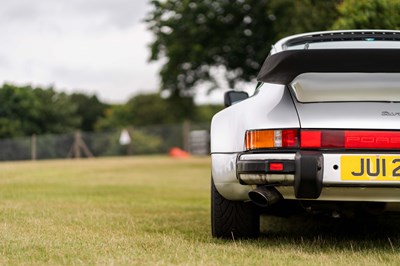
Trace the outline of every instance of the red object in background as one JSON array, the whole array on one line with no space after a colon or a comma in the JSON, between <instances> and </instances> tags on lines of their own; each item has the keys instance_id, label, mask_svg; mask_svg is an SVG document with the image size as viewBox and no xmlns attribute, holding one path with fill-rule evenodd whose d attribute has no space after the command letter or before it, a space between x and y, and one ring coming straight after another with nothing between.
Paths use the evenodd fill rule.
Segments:
<instances>
[{"instance_id":1,"label":"red object in background","mask_svg":"<svg viewBox=\"0 0 400 266\"><path fill-rule=\"evenodd\" d=\"M187 152L177 147L174 147L169 150L169 156L176 158L186 158L190 157L190 154Z\"/></svg>"}]
</instances>

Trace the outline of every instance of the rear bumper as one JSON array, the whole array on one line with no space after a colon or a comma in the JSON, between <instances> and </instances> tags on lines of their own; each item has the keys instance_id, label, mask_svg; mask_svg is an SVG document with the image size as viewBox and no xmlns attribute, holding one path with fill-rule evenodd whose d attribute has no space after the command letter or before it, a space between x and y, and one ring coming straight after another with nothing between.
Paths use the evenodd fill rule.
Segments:
<instances>
[{"instance_id":1,"label":"rear bumper","mask_svg":"<svg viewBox=\"0 0 400 266\"><path fill-rule=\"evenodd\" d=\"M215 184L220 193L229 200L248 200L248 192L260 185L270 185L276 187L281 193L285 199L309 199L324 200L347 201L369 201L400 202L400 181L356 181L342 180L340 168L340 159L343 154L325 154L318 152L299 152L295 153L285 153L279 154L275 153L243 154L212 154L212 172ZM283 169L278 171L269 168L271 164L282 163Z\"/></svg>"},{"instance_id":2,"label":"rear bumper","mask_svg":"<svg viewBox=\"0 0 400 266\"><path fill-rule=\"evenodd\" d=\"M321 152L305 151L303 152L298 152L290 155L291 159L279 159L274 158L254 160L253 155L245 156L247 155L240 156L237 165L237 177L240 182L244 184L266 185L272 185L279 186L286 185L293 186L296 198L315 199L319 197L321 193L323 184L323 156ZM273 165L277 165L282 166L278 169L272 168Z\"/></svg>"}]
</instances>

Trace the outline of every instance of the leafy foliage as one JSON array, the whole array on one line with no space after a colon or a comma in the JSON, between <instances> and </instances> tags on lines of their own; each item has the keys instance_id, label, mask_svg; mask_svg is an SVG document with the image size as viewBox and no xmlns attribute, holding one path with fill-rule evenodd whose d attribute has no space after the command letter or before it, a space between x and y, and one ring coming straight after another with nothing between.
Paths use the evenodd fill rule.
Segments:
<instances>
[{"instance_id":1,"label":"leafy foliage","mask_svg":"<svg viewBox=\"0 0 400 266\"><path fill-rule=\"evenodd\" d=\"M52 133L57 134L71 132L79 127L81 119L76 113L77 107L71 100L70 96L64 93L58 93L51 87L46 89L38 88L33 89L34 96L38 104L32 108L37 107L37 110L29 110L29 112L35 111L36 116L34 122L35 122L37 129L31 133L39 134ZM35 125L31 124L32 128Z\"/></svg>"},{"instance_id":2,"label":"leafy foliage","mask_svg":"<svg viewBox=\"0 0 400 266\"><path fill-rule=\"evenodd\" d=\"M125 104L112 106L106 110L106 114L104 118L100 118L96 125L96 130L100 131L132 126L142 126L162 124L173 124L180 123L186 120L190 120L196 122L209 122L214 114L218 111L222 109L222 106L215 106L211 105L207 106L195 106L191 97L180 97L175 95L165 99L158 93L151 94L141 94L133 97Z\"/></svg>"},{"instance_id":3,"label":"leafy foliage","mask_svg":"<svg viewBox=\"0 0 400 266\"><path fill-rule=\"evenodd\" d=\"M165 99L157 93L138 95L129 99L127 103L116 105L108 105L99 101L95 95L90 96L80 93L68 94L56 92L53 87L45 88L26 86L17 86L5 83L0 89L0 138L13 138L35 134L39 135L48 134L60 134L69 133L78 129L87 132L110 130L133 126L142 126L162 124L174 124L189 120L196 122L210 121L212 116L219 108L195 106L191 97L181 97L173 95ZM144 135L137 138L145 139Z\"/></svg>"},{"instance_id":4,"label":"leafy foliage","mask_svg":"<svg viewBox=\"0 0 400 266\"><path fill-rule=\"evenodd\" d=\"M193 121L198 122L200 122L209 123L211 120L214 114L215 114L223 109L225 107L222 105L201 105L196 107L196 119Z\"/></svg>"},{"instance_id":5,"label":"leafy foliage","mask_svg":"<svg viewBox=\"0 0 400 266\"><path fill-rule=\"evenodd\" d=\"M304 0L293 1L289 0L206 0L197 2L185 0L168 0L162 1L152 0L153 9L146 19L148 26L155 36L155 40L151 45L151 60L166 59L160 73L163 89L174 92L179 91L185 93L200 83L209 82L218 87L213 71L218 68L225 70L225 78L231 88L241 81L250 81L255 77L272 43L282 36L305 31L327 29L337 17L335 6L338 1Z\"/></svg>"},{"instance_id":6,"label":"leafy foliage","mask_svg":"<svg viewBox=\"0 0 400 266\"><path fill-rule=\"evenodd\" d=\"M138 126L156 124L165 124L175 122L176 120L172 114L168 102L158 94L143 94L130 98L125 105L115 105L107 110L105 118L100 119L96 126L96 130L102 130L123 127L127 127L133 125Z\"/></svg>"},{"instance_id":7,"label":"leafy foliage","mask_svg":"<svg viewBox=\"0 0 400 266\"><path fill-rule=\"evenodd\" d=\"M33 88L29 86L20 87L8 84L4 84L0 89L0 138L12 137L35 134L56 133L62 133L69 132L76 128L80 122L80 118L76 114L76 106L70 100L69 96L64 93L56 93L53 88L41 89L43 88Z\"/></svg>"},{"instance_id":8,"label":"leafy foliage","mask_svg":"<svg viewBox=\"0 0 400 266\"><path fill-rule=\"evenodd\" d=\"M81 93L75 93L71 95L71 100L77 107L76 111L77 115L81 117L79 128L84 131L89 132L94 131L95 125L100 118L105 117L105 113L108 105L99 101L96 95L89 96L85 94Z\"/></svg>"},{"instance_id":9,"label":"leafy foliage","mask_svg":"<svg viewBox=\"0 0 400 266\"><path fill-rule=\"evenodd\" d=\"M400 29L400 2L397 0L368 0L364 1L354 0L344 0L338 7L340 18L335 23L333 27L336 29Z\"/></svg>"},{"instance_id":10,"label":"leafy foliage","mask_svg":"<svg viewBox=\"0 0 400 266\"><path fill-rule=\"evenodd\" d=\"M129 100L126 104L126 108L129 115L129 121L127 121L127 124L133 124L139 126L157 124L165 124L175 122L175 119L171 111L171 107L166 100L162 98L159 94L141 94L134 97Z\"/></svg>"}]
</instances>

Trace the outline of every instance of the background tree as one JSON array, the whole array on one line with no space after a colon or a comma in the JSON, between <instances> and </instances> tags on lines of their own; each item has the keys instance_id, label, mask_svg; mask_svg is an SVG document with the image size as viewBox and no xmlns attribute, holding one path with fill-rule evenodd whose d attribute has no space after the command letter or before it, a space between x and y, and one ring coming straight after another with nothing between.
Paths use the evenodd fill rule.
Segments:
<instances>
[{"instance_id":1,"label":"background tree","mask_svg":"<svg viewBox=\"0 0 400 266\"><path fill-rule=\"evenodd\" d=\"M196 116L194 120L192 121L196 122L205 123L210 123L211 119L212 119L213 115L222 110L225 107L222 105L213 105L209 104L211 105L201 105L196 107Z\"/></svg>"},{"instance_id":2,"label":"background tree","mask_svg":"<svg viewBox=\"0 0 400 266\"><path fill-rule=\"evenodd\" d=\"M38 109L39 103L35 96L31 87L30 86L22 87L16 87L10 84L4 84L0 90L0 137L10 137L21 136L25 134L25 132L34 133L38 132L39 128L34 121L38 119L40 113Z\"/></svg>"},{"instance_id":3,"label":"background tree","mask_svg":"<svg viewBox=\"0 0 400 266\"><path fill-rule=\"evenodd\" d=\"M53 88L34 88L27 86L20 87L9 84L4 84L0 89L0 138L23 136L35 134L58 133L63 133L70 132L76 128L80 122L80 118L76 114L76 106L70 100L69 96L64 93L56 93Z\"/></svg>"},{"instance_id":4,"label":"background tree","mask_svg":"<svg viewBox=\"0 0 400 266\"><path fill-rule=\"evenodd\" d=\"M274 30L275 36L271 36L273 42L290 35L315 31L322 31L331 29L333 23L338 19L339 15L337 7L343 0L298 0L294 1L290 0L272 0L270 14L274 19Z\"/></svg>"},{"instance_id":5,"label":"background tree","mask_svg":"<svg viewBox=\"0 0 400 266\"><path fill-rule=\"evenodd\" d=\"M166 99L162 98L159 93L154 93L152 94L140 94L133 97L125 104L121 105L114 105L108 110L105 118L100 119L96 126L96 130L101 130L131 126L139 126L163 124L168 124L182 122L185 116L182 105L175 105L171 99L174 98ZM193 113L196 108L191 107ZM181 103L185 100L181 98ZM191 101L189 105L193 104Z\"/></svg>"},{"instance_id":6,"label":"background tree","mask_svg":"<svg viewBox=\"0 0 400 266\"><path fill-rule=\"evenodd\" d=\"M37 88L33 89L35 97L39 103L37 112L38 118L35 122L39 128L37 131L32 133L39 134L52 133L56 134L72 132L80 126L81 119L76 112L78 106L72 102L70 96L65 93L57 92L51 87L45 89L41 88ZM31 132L25 132L30 135Z\"/></svg>"},{"instance_id":7,"label":"background tree","mask_svg":"<svg viewBox=\"0 0 400 266\"><path fill-rule=\"evenodd\" d=\"M366 0L362 1L356 0L345 0L337 7L340 14L340 18L334 24L333 28L338 29L400 29L400 1L396 0Z\"/></svg>"},{"instance_id":8,"label":"background tree","mask_svg":"<svg viewBox=\"0 0 400 266\"><path fill-rule=\"evenodd\" d=\"M106 104L99 101L96 95L92 95L90 96L83 93L73 93L71 96L71 101L77 106L76 113L81 119L79 127L82 131L90 132L95 130L95 125L100 118L105 117L106 111L109 106Z\"/></svg>"},{"instance_id":9,"label":"background tree","mask_svg":"<svg viewBox=\"0 0 400 266\"><path fill-rule=\"evenodd\" d=\"M167 124L171 123L176 122L176 118L173 116L171 108L168 102L157 93L155 94L144 94L138 95L130 99L126 104L127 110L129 113L131 118L129 122L134 125L141 126L146 125Z\"/></svg>"},{"instance_id":10,"label":"background tree","mask_svg":"<svg viewBox=\"0 0 400 266\"><path fill-rule=\"evenodd\" d=\"M132 125L130 122L130 116L125 104L116 104L114 105L110 105L105 111L105 116L100 118L99 118L94 127L96 132L97 131L104 131L122 128L128 126Z\"/></svg>"},{"instance_id":11,"label":"background tree","mask_svg":"<svg viewBox=\"0 0 400 266\"><path fill-rule=\"evenodd\" d=\"M285 35L307 31L328 29L337 17L335 6L339 1L315 0L214 0L193 1L181 0L166 0L162 1L152 0L153 9L149 14L146 20L149 28L155 36L155 40L151 45L151 60L166 59L160 72L162 89L169 90L173 95L186 94L198 84L206 82L213 87L218 87L217 81L213 72L217 69L222 70L230 88L234 88L237 83L254 79L273 42Z\"/></svg>"},{"instance_id":12,"label":"background tree","mask_svg":"<svg viewBox=\"0 0 400 266\"><path fill-rule=\"evenodd\" d=\"M99 131L132 126L143 126L167 124L177 124L182 122L189 117L192 122L210 122L213 115L224 107L217 105L212 105L194 106L192 98L180 98L177 103L175 98L162 98L159 93L153 93L151 94L140 94L129 99L126 104L112 106L107 109L105 117L99 119L96 125L96 130Z\"/></svg>"}]
</instances>

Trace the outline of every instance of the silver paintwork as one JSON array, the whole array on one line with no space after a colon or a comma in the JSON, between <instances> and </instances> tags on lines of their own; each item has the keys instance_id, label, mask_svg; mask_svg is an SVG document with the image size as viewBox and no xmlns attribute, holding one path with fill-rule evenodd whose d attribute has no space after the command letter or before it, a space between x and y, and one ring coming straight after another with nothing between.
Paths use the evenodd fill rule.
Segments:
<instances>
[{"instance_id":1,"label":"silver paintwork","mask_svg":"<svg viewBox=\"0 0 400 266\"><path fill-rule=\"evenodd\" d=\"M245 132L250 129L283 128L299 128L299 122L296 111L293 105L293 101L288 90L283 85L273 84L264 84L255 95L243 101L223 110L215 115L212 120L211 127L211 153L235 153L244 151L244 140Z\"/></svg>"},{"instance_id":2,"label":"silver paintwork","mask_svg":"<svg viewBox=\"0 0 400 266\"><path fill-rule=\"evenodd\" d=\"M362 186L379 185L383 185L387 186L389 185L396 186L400 188L400 181L373 181L375 180L367 181L355 181L341 180L341 176L340 161L341 158L344 154L324 154L323 157L324 157L323 180L323 184L329 186L341 185L342 186L346 184L352 185L356 184ZM378 157L383 156L393 156L393 154L385 154L379 153L381 154L368 154L368 156L374 156ZM359 152L359 154L351 154L351 156L355 156L366 155ZM336 164L339 168L334 167ZM400 201L400 195L398 195L399 199ZM399 157L400 159L400 154Z\"/></svg>"},{"instance_id":3,"label":"silver paintwork","mask_svg":"<svg viewBox=\"0 0 400 266\"><path fill-rule=\"evenodd\" d=\"M240 180L249 185L264 185L273 184L274 186L285 185L293 185L294 183L294 175L290 174L281 175L277 174L241 174L240 176Z\"/></svg>"},{"instance_id":4,"label":"silver paintwork","mask_svg":"<svg viewBox=\"0 0 400 266\"><path fill-rule=\"evenodd\" d=\"M369 42L355 41L348 41L344 42L336 41L338 42L320 43L308 43L307 45L307 49L346 49L350 48L361 49L373 49L378 47L378 45L380 50L380 48L391 49L399 49L400 47L400 43L397 41L373 41ZM300 50L305 49L305 45L299 45L295 46L287 47L286 50Z\"/></svg>"},{"instance_id":5,"label":"silver paintwork","mask_svg":"<svg viewBox=\"0 0 400 266\"><path fill-rule=\"evenodd\" d=\"M360 201L373 201L400 202L400 181L347 181L341 180L340 173L340 168L335 169L335 165L340 166L340 158L343 154L323 154L324 159L323 172L323 183L324 187L321 195L318 200ZM236 175L236 159L238 155L241 160L266 160L271 159L294 160L295 154L249 154L240 156L237 154L212 154L213 165L212 172L218 191L226 198L232 200L249 200L247 193L256 187L253 186L247 186L239 184ZM264 175L265 184L288 181L293 182L291 175ZM285 199L295 199L293 186L280 185L276 187L282 194ZM377 187L379 184L387 186L392 184L393 188L381 188ZM248 182L256 184L260 177L254 176L255 180ZM361 187L345 187L347 184L352 186L356 184ZM391 154L379 154L378 156L388 156ZM364 154L360 153L351 155L357 156ZM366 187L372 185L376 187ZM222 165L226 167L219 167Z\"/></svg>"},{"instance_id":6,"label":"silver paintwork","mask_svg":"<svg viewBox=\"0 0 400 266\"><path fill-rule=\"evenodd\" d=\"M291 82L290 86L297 100L302 103L319 102L349 102L372 101L385 101L387 102L400 101L400 73L305 73L298 76Z\"/></svg>"},{"instance_id":7,"label":"silver paintwork","mask_svg":"<svg viewBox=\"0 0 400 266\"><path fill-rule=\"evenodd\" d=\"M392 41L373 41L369 42L363 41L336 41L334 42L326 42L312 43L308 45L308 49L330 49L353 48L357 49L368 48L393 48L400 49L400 42ZM400 31L388 30L341 30L329 31L313 32L300 34L289 36L280 40L272 46L271 55L285 50L292 49L305 49L305 45L287 46L288 41L301 37L322 34L353 33L371 32L382 33L393 33L400 34Z\"/></svg>"},{"instance_id":8,"label":"silver paintwork","mask_svg":"<svg viewBox=\"0 0 400 266\"><path fill-rule=\"evenodd\" d=\"M212 164L212 176L216 187L219 193L224 197L230 200L249 200L248 193L256 187L241 185L238 181L236 175L236 160L238 155L239 154L235 153L230 154L211 154Z\"/></svg>"},{"instance_id":9,"label":"silver paintwork","mask_svg":"<svg viewBox=\"0 0 400 266\"><path fill-rule=\"evenodd\" d=\"M265 129L298 128L339 129L385 129L400 130L400 115L384 116L383 112L396 114L400 112L400 103L390 102L400 98L397 92L397 84L400 84L400 74L387 74L383 73L365 74L358 73L334 74L324 74L306 73L298 77L296 81L304 86L312 85L321 95L314 95L310 94L299 96L300 91L295 89L291 91L283 85L273 84L263 84L252 97L223 110L214 116L211 126L212 174L217 190L226 198L230 200L249 200L248 192L257 186L251 185L241 185L236 176L236 162L240 153L244 151L244 138L246 130ZM323 189L319 200L400 202L400 190L398 182L384 183L396 186L391 188L364 187L368 182L361 183L352 181L340 181L340 170L334 170L333 165L340 165L340 154L325 153L324 158ZM388 41L376 41L370 42L350 41L340 42L314 43L308 46L308 49L319 48L393 48L400 49L400 42ZM317 33L309 33L292 36L283 39L272 47L271 55L289 49L304 49L304 45L289 47L285 45L287 41L300 36L305 36ZM252 160L274 158L294 158L294 154L263 154L251 155L241 155L240 159ZM295 199L293 186L276 186L285 199ZM345 97L331 92L318 91L318 85L332 91L337 87L346 88L342 93L348 93ZM388 102L329 102L345 100L357 101L357 96L365 100L376 100ZM361 187L331 187L337 185L345 186L346 184L353 185L357 184ZM266 183L279 177L275 176L265 177ZM379 32L396 32L400 35L400 31L391 31L379 30ZM363 84L357 84L357 80L363 80ZM364 93L364 88L368 88L368 93ZM380 95L384 91L390 95ZM363 32L361 30L345 32ZM331 31L336 34L341 31ZM384 88L378 92L375 89ZM326 102L312 102L317 100ZM347 89L351 90L350 94Z\"/></svg>"},{"instance_id":10,"label":"silver paintwork","mask_svg":"<svg viewBox=\"0 0 400 266\"><path fill-rule=\"evenodd\" d=\"M287 153L283 154L275 153L273 154L269 153L271 154L243 154L238 158L241 160L266 160L270 159L283 160L294 160L295 158L295 154L293 153Z\"/></svg>"},{"instance_id":11,"label":"silver paintwork","mask_svg":"<svg viewBox=\"0 0 400 266\"><path fill-rule=\"evenodd\" d=\"M332 129L336 128L343 129L399 129L400 125L400 116L383 116L382 112L393 112L395 113L400 111L400 103L380 102L355 102L321 103L312 103L302 104L297 102L295 103L301 123L301 127L307 129Z\"/></svg>"}]
</instances>

